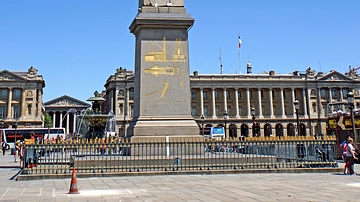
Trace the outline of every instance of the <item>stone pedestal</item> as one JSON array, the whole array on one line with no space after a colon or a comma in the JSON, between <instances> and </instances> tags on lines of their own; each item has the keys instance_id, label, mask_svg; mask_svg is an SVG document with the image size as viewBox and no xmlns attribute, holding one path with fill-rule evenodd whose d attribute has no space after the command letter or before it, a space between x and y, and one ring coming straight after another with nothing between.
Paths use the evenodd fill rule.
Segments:
<instances>
[{"instance_id":1,"label":"stone pedestal","mask_svg":"<svg viewBox=\"0 0 360 202\"><path fill-rule=\"evenodd\" d=\"M185 13L183 0L174 1L172 5L161 0L147 1L139 1L139 13L130 26L130 30L136 37L135 64L134 117L128 129L128 136L199 136L199 127L191 115L191 99L189 71L188 42L188 29L194 24L194 19L189 15ZM172 9L175 3L177 8Z\"/></svg>"}]
</instances>

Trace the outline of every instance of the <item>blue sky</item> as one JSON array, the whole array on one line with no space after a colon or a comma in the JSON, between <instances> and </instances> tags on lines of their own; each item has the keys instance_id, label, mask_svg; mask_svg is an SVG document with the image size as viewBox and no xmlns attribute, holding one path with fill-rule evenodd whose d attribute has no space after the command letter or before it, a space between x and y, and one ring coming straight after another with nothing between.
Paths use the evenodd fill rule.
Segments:
<instances>
[{"instance_id":1,"label":"blue sky","mask_svg":"<svg viewBox=\"0 0 360 202\"><path fill-rule=\"evenodd\" d=\"M348 71L349 64L355 67L360 66L360 1L356 0L337 1L319 0L275 0L271 1L257 0L248 1L234 0L219 1L185 0L185 5L188 14L195 18L195 23L189 33L190 59L190 73L196 70L201 74L216 74L220 72L220 63L219 58L221 49L224 74L246 73L245 65L249 59L253 65L253 74L273 70L277 73L289 73L296 70L304 71L309 67L317 71L328 72L333 69L342 73ZM119 66L134 71L134 52L135 38L129 31L129 26L137 14L138 0L0 0L0 70L25 71L33 65L44 78L46 83L43 99L44 103L63 95L68 95L86 102L95 90L101 91L110 75L114 73ZM242 44L240 51L241 59L239 63L238 32L241 36Z\"/></svg>"}]
</instances>

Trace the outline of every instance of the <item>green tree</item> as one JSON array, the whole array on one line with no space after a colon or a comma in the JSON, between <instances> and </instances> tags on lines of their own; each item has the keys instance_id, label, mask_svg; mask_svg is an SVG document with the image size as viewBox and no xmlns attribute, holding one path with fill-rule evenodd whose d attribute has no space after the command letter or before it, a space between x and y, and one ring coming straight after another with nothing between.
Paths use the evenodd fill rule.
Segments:
<instances>
[{"instance_id":1,"label":"green tree","mask_svg":"<svg viewBox=\"0 0 360 202\"><path fill-rule=\"evenodd\" d=\"M44 115L44 126L50 128L53 124L53 122L51 116L46 112Z\"/></svg>"}]
</instances>

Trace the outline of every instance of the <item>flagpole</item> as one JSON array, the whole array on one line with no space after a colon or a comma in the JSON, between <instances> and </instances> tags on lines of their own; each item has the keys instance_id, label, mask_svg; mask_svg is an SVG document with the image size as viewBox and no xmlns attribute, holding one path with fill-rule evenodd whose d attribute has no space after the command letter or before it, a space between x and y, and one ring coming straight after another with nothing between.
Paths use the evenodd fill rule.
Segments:
<instances>
[{"instance_id":1,"label":"flagpole","mask_svg":"<svg viewBox=\"0 0 360 202\"><path fill-rule=\"evenodd\" d=\"M238 32L238 60L239 70L239 74L241 74L241 50L240 52L242 41L240 37L240 35Z\"/></svg>"},{"instance_id":2,"label":"flagpole","mask_svg":"<svg viewBox=\"0 0 360 202\"><path fill-rule=\"evenodd\" d=\"M239 70L239 74L241 74L241 55L240 48L238 48L238 56Z\"/></svg>"}]
</instances>

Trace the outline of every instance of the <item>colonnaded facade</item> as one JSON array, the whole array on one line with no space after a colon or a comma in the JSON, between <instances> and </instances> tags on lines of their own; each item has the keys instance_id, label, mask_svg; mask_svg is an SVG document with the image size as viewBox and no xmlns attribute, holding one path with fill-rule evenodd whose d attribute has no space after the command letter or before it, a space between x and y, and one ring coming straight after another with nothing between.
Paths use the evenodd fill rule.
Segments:
<instances>
[{"instance_id":1,"label":"colonnaded facade","mask_svg":"<svg viewBox=\"0 0 360 202\"><path fill-rule=\"evenodd\" d=\"M355 107L359 108L360 98L359 94L360 86L360 81L355 70L345 74L333 70L328 73L316 72L309 68L304 71L296 71L286 74L279 74L273 71L254 74L250 73L244 74L201 74L196 71L190 76L191 100L191 112L199 127L214 126L226 126L226 136L235 138L242 136L292 136L297 135L297 116L294 101L299 100L298 114L300 135L312 136L316 134L326 134L326 122L328 115L328 103L347 102L347 93L353 89L355 101ZM112 110L116 113L117 125L117 131L120 136L127 136L126 129L131 121L134 109L134 73L122 68L118 68L115 73L108 78L105 85L106 112ZM253 127L259 123L261 132L254 132ZM251 72L251 64L247 63L248 72Z\"/></svg>"},{"instance_id":2,"label":"colonnaded facade","mask_svg":"<svg viewBox=\"0 0 360 202\"><path fill-rule=\"evenodd\" d=\"M17 125L17 127L42 127L43 123L43 106L42 101L43 89L45 86L45 82L42 75L38 74L38 70L31 66L27 71L12 71L4 70L0 71L0 128L11 128Z\"/></svg>"}]
</instances>

